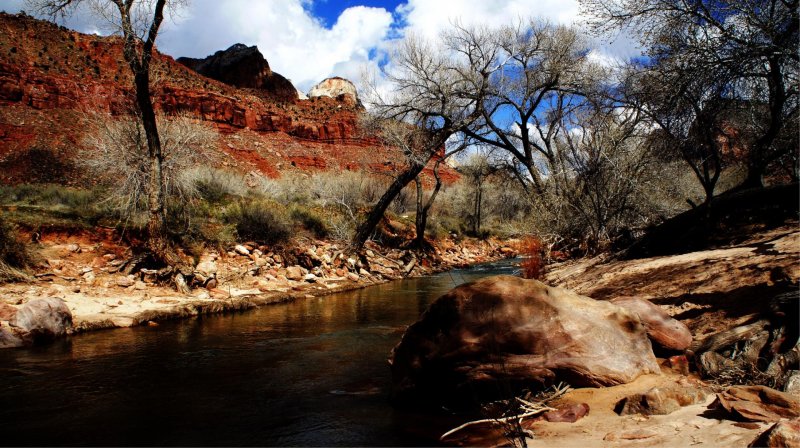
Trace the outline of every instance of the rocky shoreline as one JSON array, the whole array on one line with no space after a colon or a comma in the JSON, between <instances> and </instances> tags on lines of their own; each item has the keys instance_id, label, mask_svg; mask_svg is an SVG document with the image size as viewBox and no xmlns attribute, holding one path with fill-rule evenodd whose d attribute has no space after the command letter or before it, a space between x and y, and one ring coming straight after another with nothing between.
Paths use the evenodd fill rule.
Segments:
<instances>
[{"instance_id":1,"label":"rocky shoreline","mask_svg":"<svg viewBox=\"0 0 800 448\"><path fill-rule=\"evenodd\" d=\"M129 261L124 250L105 240L94 241L78 238L61 238L57 241L43 242L40 254L45 260L31 282L0 285L0 348L30 345L39 340L88 331L144 325L157 326L159 321L256 308L262 306L358 289L402 278L425 276L452 269L517 256L512 241L462 239L438 241L429 253L385 248L372 242L358 258L347 257L338 245L321 241L306 241L279 253L253 243L237 245L227 252L206 251L199 258L195 274L195 287L189 295L180 294L173 288L157 281L157 272L145 269L127 275L124 268ZM37 300L47 300L51 304L63 303L70 319L60 328L41 329L35 339L30 332L36 323L21 324L17 316L21 310L36 304ZM46 310L53 306L38 304ZM44 321L53 320L42 315Z\"/></svg>"}]
</instances>

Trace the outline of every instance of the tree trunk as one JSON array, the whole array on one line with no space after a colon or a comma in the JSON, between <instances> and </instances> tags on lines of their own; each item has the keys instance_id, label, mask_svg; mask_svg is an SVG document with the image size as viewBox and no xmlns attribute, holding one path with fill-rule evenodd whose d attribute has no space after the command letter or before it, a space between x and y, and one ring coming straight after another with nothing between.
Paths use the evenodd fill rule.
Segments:
<instances>
[{"instance_id":1,"label":"tree trunk","mask_svg":"<svg viewBox=\"0 0 800 448\"><path fill-rule=\"evenodd\" d=\"M178 290L184 293L188 293L188 287L183 275L192 275L192 269L184 263L170 245L167 238L166 229L165 195L162 165L163 159L162 149L154 109L150 98L149 79L149 71L144 70L135 73L136 102L142 124L146 137L150 162L150 172L148 194L148 207L150 215L147 226L147 246L154 258L175 269L175 284Z\"/></svg>"},{"instance_id":2,"label":"tree trunk","mask_svg":"<svg viewBox=\"0 0 800 448\"><path fill-rule=\"evenodd\" d=\"M416 188L416 204L415 225L416 233L413 246L418 247L422 247L422 243L424 242L424 233L425 225L423 217L423 194L422 181L418 175L414 180Z\"/></svg>"},{"instance_id":3,"label":"tree trunk","mask_svg":"<svg viewBox=\"0 0 800 448\"><path fill-rule=\"evenodd\" d=\"M160 139L158 134L156 118L149 92L149 79L148 72L135 73L136 99L141 121L145 132L150 162L150 172L148 194L148 208L150 215L147 226L148 240L148 246L155 255L162 255L166 246L165 230L166 230L162 162L163 158Z\"/></svg>"},{"instance_id":4,"label":"tree trunk","mask_svg":"<svg viewBox=\"0 0 800 448\"><path fill-rule=\"evenodd\" d=\"M424 244L424 234L427 222L428 213L437 196L442 184L438 171L439 166L439 162L437 162L433 170L436 183L433 191L426 204L423 207L422 200L423 193L421 180L420 180L418 175L415 179L417 190L417 211L415 219L416 235L413 245L418 248L422 248Z\"/></svg>"},{"instance_id":5,"label":"tree trunk","mask_svg":"<svg viewBox=\"0 0 800 448\"><path fill-rule=\"evenodd\" d=\"M770 149L779 135L784 125L783 110L787 99L786 86L784 85L781 64L773 57L768 58L769 70L767 81L769 93L769 100L768 127L763 135L758 138L751 149L748 162L748 174L746 180L738 187L743 189L763 187L763 177L769 163L777 157L776 153L770 154Z\"/></svg>"},{"instance_id":6,"label":"tree trunk","mask_svg":"<svg viewBox=\"0 0 800 448\"><path fill-rule=\"evenodd\" d=\"M359 251L372 234L389 206L406 185L407 185L416 178L426 165L427 161L424 163L414 162L392 182L392 183L373 208L371 209L366 218L358 227L351 243L351 249L354 251Z\"/></svg>"},{"instance_id":7,"label":"tree trunk","mask_svg":"<svg viewBox=\"0 0 800 448\"><path fill-rule=\"evenodd\" d=\"M759 188L764 186L763 181L763 173L764 171L760 165L756 163L750 163L748 166L748 173L746 178L739 187L742 189Z\"/></svg>"},{"instance_id":8,"label":"tree trunk","mask_svg":"<svg viewBox=\"0 0 800 448\"><path fill-rule=\"evenodd\" d=\"M480 181L479 181L476 187L475 201L474 206L473 233L476 237L479 235L481 223L482 194L482 185Z\"/></svg>"}]
</instances>

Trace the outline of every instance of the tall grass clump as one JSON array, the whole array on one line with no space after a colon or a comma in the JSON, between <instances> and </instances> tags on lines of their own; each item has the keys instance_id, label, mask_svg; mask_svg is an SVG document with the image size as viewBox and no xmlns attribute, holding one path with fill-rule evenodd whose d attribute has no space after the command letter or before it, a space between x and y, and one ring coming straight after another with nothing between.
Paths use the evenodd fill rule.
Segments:
<instances>
[{"instance_id":1,"label":"tall grass clump","mask_svg":"<svg viewBox=\"0 0 800 448\"><path fill-rule=\"evenodd\" d=\"M9 224L0 215L0 283L27 280L29 277L25 271L32 263L32 257L25 244L19 240L14 228Z\"/></svg>"}]
</instances>

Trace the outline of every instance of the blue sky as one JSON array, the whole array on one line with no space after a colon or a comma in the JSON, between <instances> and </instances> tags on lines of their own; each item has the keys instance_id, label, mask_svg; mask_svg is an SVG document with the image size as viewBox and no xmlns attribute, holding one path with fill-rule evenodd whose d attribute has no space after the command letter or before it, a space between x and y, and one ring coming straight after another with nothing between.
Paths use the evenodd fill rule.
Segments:
<instances>
[{"instance_id":1,"label":"blue sky","mask_svg":"<svg viewBox=\"0 0 800 448\"><path fill-rule=\"evenodd\" d=\"M581 24L576 0L283 0L191 0L188 6L170 17L163 26L157 44L159 50L174 57L204 57L236 43L258 46L273 70L287 77L302 91L308 91L313 85L329 76L340 76L356 81L365 67L376 67L396 40L410 33L433 39L455 19L464 24L500 25L531 16L563 24ZM611 44L597 40L592 54L600 60L626 59L637 53L630 40L619 39ZM63 24L80 32L106 34L110 29L85 10L79 10ZM24 8L24 0L0 0L0 10L16 12Z\"/></svg>"}]
</instances>

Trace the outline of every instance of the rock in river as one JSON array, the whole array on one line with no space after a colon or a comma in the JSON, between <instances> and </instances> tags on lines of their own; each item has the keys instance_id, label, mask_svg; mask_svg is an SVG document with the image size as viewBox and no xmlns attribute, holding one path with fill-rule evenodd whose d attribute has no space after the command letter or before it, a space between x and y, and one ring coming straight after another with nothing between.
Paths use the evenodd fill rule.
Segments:
<instances>
[{"instance_id":1,"label":"rock in river","mask_svg":"<svg viewBox=\"0 0 800 448\"><path fill-rule=\"evenodd\" d=\"M464 401L483 400L510 388L528 387L565 381L574 386L608 386L630 382L642 374L660 372L644 326L637 315L608 301L597 301L560 288L550 287L540 282L508 276L495 276L459 286L436 300L417 322L410 326L392 353L390 361L395 389L395 399L399 404L434 403L470 404Z\"/></svg>"},{"instance_id":2,"label":"rock in river","mask_svg":"<svg viewBox=\"0 0 800 448\"><path fill-rule=\"evenodd\" d=\"M72 314L63 300L53 297L32 299L19 308L18 312L9 322L13 331L27 343L44 342L65 335L72 324Z\"/></svg>"}]
</instances>

